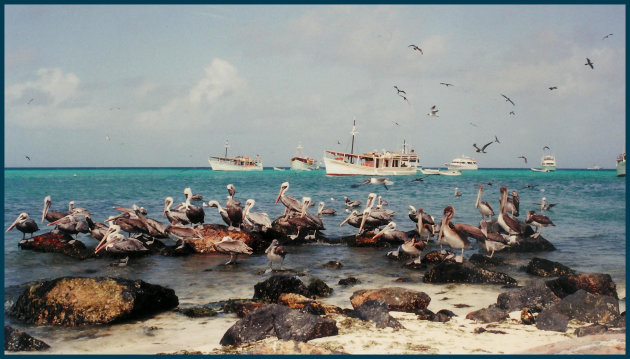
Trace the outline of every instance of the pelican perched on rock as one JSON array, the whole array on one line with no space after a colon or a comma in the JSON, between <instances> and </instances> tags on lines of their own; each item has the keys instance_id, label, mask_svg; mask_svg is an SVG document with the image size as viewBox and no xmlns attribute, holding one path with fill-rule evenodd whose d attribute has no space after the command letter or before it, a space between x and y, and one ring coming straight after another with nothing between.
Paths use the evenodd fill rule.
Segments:
<instances>
[{"instance_id":1,"label":"pelican perched on rock","mask_svg":"<svg viewBox=\"0 0 630 359\"><path fill-rule=\"evenodd\" d=\"M323 201L320 201L318 207L317 214L318 216L329 215L335 215L336 213L335 209L331 208L324 208L325 204Z\"/></svg>"},{"instance_id":2,"label":"pelican perched on rock","mask_svg":"<svg viewBox=\"0 0 630 359\"><path fill-rule=\"evenodd\" d=\"M236 264L237 255L242 254L251 255L253 252L253 250L241 240L235 240L228 236L224 236L221 241L217 242L213 244L215 250L221 253L230 254L230 259L224 265Z\"/></svg>"},{"instance_id":3,"label":"pelican perched on rock","mask_svg":"<svg viewBox=\"0 0 630 359\"><path fill-rule=\"evenodd\" d=\"M495 214L491 206L487 201L483 201L481 200L483 191L483 185L479 185L478 193L477 198L475 204L475 208L477 208L481 215L483 220L486 216L490 218L495 215Z\"/></svg>"},{"instance_id":4,"label":"pelican perched on rock","mask_svg":"<svg viewBox=\"0 0 630 359\"><path fill-rule=\"evenodd\" d=\"M410 240L408 236L407 236L406 232L402 231L396 229L396 223L392 221L387 224L381 231L374 235L373 239L380 238L384 239L387 242L397 244L404 243Z\"/></svg>"},{"instance_id":5,"label":"pelican perched on rock","mask_svg":"<svg viewBox=\"0 0 630 359\"><path fill-rule=\"evenodd\" d=\"M289 182L283 182L275 202L277 204L279 200L285 207L284 215L285 215L291 211L297 212L301 211L302 206L301 202L294 197L286 194L286 192L289 188Z\"/></svg>"},{"instance_id":6,"label":"pelican perched on rock","mask_svg":"<svg viewBox=\"0 0 630 359\"><path fill-rule=\"evenodd\" d=\"M125 237L120 233L121 227L115 224L112 224L101 241L99 243L95 249L95 254L102 250L113 253L122 254L142 254L146 253L150 250L145 247L144 243L135 238Z\"/></svg>"},{"instance_id":7,"label":"pelican perched on rock","mask_svg":"<svg viewBox=\"0 0 630 359\"><path fill-rule=\"evenodd\" d=\"M419 219L419 215L422 215L423 225L426 224L434 225L435 223L433 216L429 215L428 213L424 212L422 208L419 208L417 211L414 206L410 205L407 207L411 210L408 213L409 218L415 223L417 223Z\"/></svg>"},{"instance_id":8,"label":"pelican perched on rock","mask_svg":"<svg viewBox=\"0 0 630 359\"><path fill-rule=\"evenodd\" d=\"M184 207L186 210L186 214L191 224L200 223L204 222L205 213L202 206L198 206L190 204L192 196L192 191L189 187L184 189L184 193L186 197L186 201Z\"/></svg>"},{"instance_id":9,"label":"pelican perched on rock","mask_svg":"<svg viewBox=\"0 0 630 359\"><path fill-rule=\"evenodd\" d=\"M266 255L269 260L269 270L272 270L272 266L273 262L280 262L280 269L282 269L282 265L287 253L284 247L280 245L277 239L273 239L269 247L265 251Z\"/></svg>"},{"instance_id":10,"label":"pelican perched on rock","mask_svg":"<svg viewBox=\"0 0 630 359\"><path fill-rule=\"evenodd\" d=\"M92 237L98 240L102 240L109 228L109 225L106 224L101 222L95 222L92 220L90 215L86 215L88 216L85 216L85 220L88 225L89 231Z\"/></svg>"},{"instance_id":11,"label":"pelican perched on rock","mask_svg":"<svg viewBox=\"0 0 630 359\"><path fill-rule=\"evenodd\" d=\"M166 216L166 217L171 224L188 224L191 223L186 214L185 207L181 206L171 211L171 207L174 201L172 197L165 197L164 208L162 217Z\"/></svg>"},{"instance_id":12,"label":"pelican perched on rock","mask_svg":"<svg viewBox=\"0 0 630 359\"><path fill-rule=\"evenodd\" d=\"M511 196L512 197L507 197L506 201L506 211L510 212L512 216L514 216L518 217L519 215L520 201L519 196L517 192L513 190L510 194Z\"/></svg>"},{"instance_id":13,"label":"pelican perched on rock","mask_svg":"<svg viewBox=\"0 0 630 359\"><path fill-rule=\"evenodd\" d=\"M18 216L14 222L7 228L6 232L10 231L14 227L18 230L24 234L22 240L24 240L26 233L31 234L31 239L33 233L38 231L39 229L35 221L29 218L28 213L22 211Z\"/></svg>"},{"instance_id":14,"label":"pelican perched on rock","mask_svg":"<svg viewBox=\"0 0 630 359\"><path fill-rule=\"evenodd\" d=\"M526 223L533 225L541 230L539 230L531 237L538 238L542 232L542 228L550 225L555 226L551 219L546 216L540 214L536 214L534 210L529 210L526 216Z\"/></svg>"},{"instance_id":15,"label":"pelican perched on rock","mask_svg":"<svg viewBox=\"0 0 630 359\"><path fill-rule=\"evenodd\" d=\"M70 201L68 205L68 213L71 214L79 215L83 216L88 215L90 214L88 210L86 208L82 207L74 207L75 203L74 201Z\"/></svg>"},{"instance_id":16,"label":"pelican perched on rock","mask_svg":"<svg viewBox=\"0 0 630 359\"><path fill-rule=\"evenodd\" d=\"M494 232L488 233L487 231L488 223L483 220L480 223L481 230L487 239L484 242L485 248L487 252L491 252L488 258L492 258L495 251L499 251L505 249L503 248L509 247L505 238L498 233Z\"/></svg>"},{"instance_id":17,"label":"pelican perched on rock","mask_svg":"<svg viewBox=\"0 0 630 359\"><path fill-rule=\"evenodd\" d=\"M470 247L470 242L467 238L456 231L449 226L450 222L454 215L454 208L449 205L444 209L443 214L438 240L441 245L445 244L449 245L452 249L461 249L462 251L461 257L456 257L456 261L460 263L463 262L464 249Z\"/></svg>"},{"instance_id":18,"label":"pelican perched on rock","mask_svg":"<svg viewBox=\"0 0 630 359\"><path fill-rule=\"evenodd\" d=\"M251 208L255 205L255 199L248 199L246 202L245 208L243 212L242 219L243 223L248 223L255 227L259 227L264 232L265 232L272 227L272 223L267 213L259 212L251 212Z\"/></svg>"},{"instance_id":19,"label":"pelican perched on rock","mask_svg":"<svg viewBox=\"0 0 630 359\"><path fill-rule=\"evenodd\" d=\"M412 257L417 257L414 259L412 258L407 264L415 263L420 265L421 261L421 255L426 245L422 240L416 237L412 237L414 238L408 240L399 247L406 253Z\"/></svg>"},{"instance_id":20,"label":"pelican perched on rock","mask_svg":"<svg viewBox=\"0 0 630 359\"><path fill-rule=\"evenodd\" d=\"M88 224L86 221L77 219L82 216L80 215L70 214L56 221L49 223L47 226L56 225L58 230L69 235L75 235L75 240L78 236L78 233L90 233L90 229Z\"/></svg>"},{"instance_id":21,"label":"pelican perched on rock","mask_svg":"<svg viewBox=\"0 0 630 359\"><path fill-rule=\"evenodd\" d=\"M522 230L519 221L507 215L507 186L501 186L500 189L501 196L500 207L500 211L497 222L504 231L511 235L518 235L522 233Z\"/></svg>"},{"instance_id":22,"label":"pelican perched on rock","mask_svg":"<svg viewBox=\"0 0 630 359\"><path fill-rule=\"evenodd\" d=\"M358 234L362 233L364 227L366 223L370 223L370 227L375 227L377 228L381 226L386 225L391 221L391 216L393 215L393 211L384 209L373 208L377 196L375 193L371 193L368 195L368 199L366 203L366 207L363 212L362 217L361 223Z\"/></svg>"},{"instance_id":23,"label":"pelican perched on rock","mask_svg":"<svg viewBox=\"0 0 630 359\"><path fill-rule=\"evenodd\" d=\"M47 195L44 199L44 205L42 213L42 217L41 222L43 223L44 219L45 219L49 222L53 222L69 214L68 212L55 211L51 211L49 210L52 202L51 201L51 196Z\"/></svg>"},{"instance_id":24,"label":"pelican perched on rock","mask_svg":"<svg viewBox=\"0 0 630 359\"><path fill-rule=\"evenodd\" d=\"M233 225L232 224L230 217L227 211L220 205L218 201L214 200L212 200L208 202L207 206L209 207L213 207L217 208L219 213L223 220L228 226L228 230L233 230L235 229ZM206 206L206 204L203 205Z\"/></svg>"},{"instance_id":25,"label":"pelican perched on rock","mask_svg":"<svg viewBox=\"0 0 630 359\"><path fill-rule=\"evenodd\" d=\"M230 220L233 226L240 229L240 227L243 221L243 208L240 201L235 200L234 197L236 190L233 184L228 184L226 187L228 191L228 194L226 203L225 208L230 218Z\"/></svg>"}]
</instances>

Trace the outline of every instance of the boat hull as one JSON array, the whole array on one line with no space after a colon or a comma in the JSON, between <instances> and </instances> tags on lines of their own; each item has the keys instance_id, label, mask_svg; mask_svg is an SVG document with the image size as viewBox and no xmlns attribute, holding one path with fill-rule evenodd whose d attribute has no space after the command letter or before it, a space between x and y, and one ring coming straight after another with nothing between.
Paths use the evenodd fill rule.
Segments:
<instances>
[{"instance_id":1,"label":"boat hull","mask_svg":"<svg viewBox=\"0 0 630 359\"><path fill-rule=\"evenodd\" d=\"M393 168L389 167L381 168L377 168L348 163L341 160L336 160L325 156L324 159L326 174L330 176L387 176L410 175L415 175L418 170L414 167L399 167Z\"/></svg>"},{"instance_id":2,"label":"boat hull","mask_svg":"<svg viewBox=\"0 0 630 359\"><path fill-rule=\"evenodd\" d=\"M213 171L263 171L262 161L254 165L248 166L237 165L223 161L215 160L213 159L209 159L210 166Z\"/></svg>"},{"instance_id":3,"label":"boat hull","mask_svg":"<svg viewBox=\"0 0 630 359\"><path fill-rule=\"evenodd\" d=\"M616 164L616 170L617 176L621 177L625 177L626 173L626 162L625 160L620 162Z\"/></svg>"},{"instance_id":4,"label":"boat hull","mask_svg":"<svg viewBox=\"0 0 630 359\"><path fill-rule=\"evenodd\" d=\"M448 170L455 170L459 171L464 170L478 170L478 164L475 159L467 156L463 156L458 158L453 159L450 163L444 163Z\"/></svg>"},{"instance_id":5,"label":"boat hull","mask_svg":"<svg viewBox=\"0 0 630 359\"><path fill-rule=\"evenodd\" d=\"M290 169L292 170L299 171L305 171L316 170L320 167L316 164L308 164L302 161L298 160L292 160Z\"/></svg>"}]
</instances>

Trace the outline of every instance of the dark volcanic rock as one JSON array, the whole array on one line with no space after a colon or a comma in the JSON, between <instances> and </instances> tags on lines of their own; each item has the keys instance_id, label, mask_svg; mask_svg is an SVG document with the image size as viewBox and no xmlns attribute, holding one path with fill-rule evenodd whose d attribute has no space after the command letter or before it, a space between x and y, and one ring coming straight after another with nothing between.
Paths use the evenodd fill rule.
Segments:
<instances>
[{"instance_id":1,"label":"dark volcanic rock","mask_svg":"<svg viewBox=\"0 0 630 359\"><path fill-rule=\"evenodd\" d=\"M309 297L312 295L308 289L300 279L292 275L274 275L266 280L258 283L254 287L255 292L253 299L272 303L276 303L280 294L285 293L294 293Z\"/></svg>"},{"instance_id":2,"label":"dark volcanic rock","mask_svg":"<svg viewBox=\"0 0 630 359\"><path fill-rule=\"evenodd\" d=\"M324 268L329 269L339 269L343 267L343 265L341 262L335 261L330 261L325 264L324 263Z\"/></svg>"},{"instance_id":3,"label":"dark volcanic rock","mask_svg":"<svg viewBox=\"0 0 630 359\"><path fill-rule=\"evenodd\" d=\"M457 316L456 314L449 310L443 309L437 312L430 320L436 322L445 322L449 321L452 317Z\"/></svg>"},{"instance_id":4,"label":"dark volcanic rock","mask_svg":"<svg viewBox=\"0 0 630 359\"><path fill-rule=\"evenodd\" d=\"M189 317L195 318L204 317L210 317L215 316L219 313L215 309L209 306L196 306L198 307L179 308L178 311L185 315Z\"/></svg>"},{"instance_id":5,"label":"dark volcanic rock","mask_svg":"<svg viewBox=\"0 0 630 359\"><path fill-rule=\"evenodd\" d=\"M273 336L283 340L292 340L305 342L309 340L321 337L335 335L339 332L334 320L302 312L277 304L268 304L247 315L228 329L220 341L220 345L234 345L256 341Z\"/></svg>"},{"instance_id":6,"label":"dark volcanic rock","mask_svg":"<svg viewBox=\"0 0 630 359\"><path fill-rule=\"evenodd\" d=\"M435 317L435 313L430 310L426 308L416 311L417 317L420 320L425 320L432 321Z\"/></svg>"},{"instance_id":7,"label":"dark volcanic rock","mask_svg":"<svg viewBox=\"0 0 630 359\"><path fill-rule=\"evenodd\" d=\"M526 272L533 275L544 277L550 277L563 276L574 275L576 274L574 270L560 263L551 261L546 259L536 257L531 259L526 269Z\"/></svg>"},{"instance_id":8,"label":"dark volcanic rock","mask_svg":"<svg viewBox=\"0 0 630 359\"><path fill-rule=\"evenodd\" d=\"M395 329L403 329L402 324L395 319L389 314L388 305L384 300L380 299L376 300L367 300L353 310L349 311L348 316L356 318L366 321L371 321L375 323L377 328L391 327Z\"/></svg>"},{"instance_id":9,"label":"dark volcanic rock","mask_svg":"<svg viewBox=\"0 0 630 359\"><path fill-rule=\"evenodd\" d=\"M354 277L347 277L349 278L340 279L338 283L340 285L344 286L348 286L355 285L360 283L362 282L358 279Z\"/></svg>"},{"instance_id":10,"label":"dark volcanic rock","mask_svg":"<svg viewBox=\"0 0 630 359\"><path fill-rule=\"evenodd\" d=\"M303 296L298 294L292 293L284 293L280 295L277 303L288 307L292 309L296 309L301 311L307 313L318 315L323 315L329 313L342 313L343 311L341 308L331 305L324 304L312 299Z\"/></svg>"},{"instance_id":11,"label":"dark volcanic rock","mask_svg":"<svg viewBox=\"0 0 630 359\"><path fill-rule=\"evenodd\" d=\"M597 273L585 273L580 275L565 276L552 280L547 281L546 284L558 297L563 298L581 289L593 294L601 294L611 296L618 300L618 295L616 290L616 286L610 275Z\"/></svg>"},{"instance_id":12,"label":"dark volcanic rock","mask_svg":"<svg viewBox=\"0 0 630 359\"><path fill-rule=\"evenodd\" d=\"M577 292L566 297L546 310L554 311L565 315L570 319L576 319L583 322L596 323L601 323L605 324L615 322L619 316L619 305L618 300L606 295L594 295L582 290L578 290Z\"/></svg>"},{"instance_id":13,"label":"dark volcanic rock","mask_svg":"<svg viewBox=\"0 0 630 359\"><path fill-rule=\"evenodd\" d=\"M602 334L608 331L608 327L605 325L596 323L589 326L581 327L576 329L575 331L575 335L579 337L590 335Z\"/></svg>"},{"instance_id":14,"label":"dark volcanic rock","mask_svg":"<svg viewBox=\"0 0 630 359\"><path fill-rule=\"evenodd\" d=\"M28 334L20 330L13 328L10 326L5 325L4 329L5 333L5 351L41 351L50 348L50 346L44 342L40 340L34 338Z\"/></svg>"},{"instance_id":15,"label":"dark volcanic rock","mask_svg":"<svg viewBox=\"0 0 630 359\"><path fill-rule=\"evenodd\" d=\"M463 263L449 262L443 262L436 265L425 274L424 278L424 282L429 283L478 283L503 284L513 286L519 284L516 280L504 273L491 271L480 268L468 262Z\"/></svg>"},{"instance_id":16,"label":"dark volcanic rock","mask_svg":"<svg viewBox=\"0 0 630 359\"><path fill-rule=\"evenodd\" d=\"M567 328L569 319L567 316L551 310L545 310L538 315L536 319L536 328L541 330L552 331L565 332Z\"/></svg>"},{"instance_id":17,"label":"dark volcanic rock","mask_svg":"<svg viewBox=\"0 0 630 359\"><path fill-rule=\"evenodd\" d=\"M327 297L331 295L333 291L333 289L328 286L323 280L316 278L312 278L307 288L310 293L319 297Z\"/></svg>"},{"instance_id":18,"label":"dark volcanic rock","mask_svg":"<svg viewBox=\"0 0 630 359\"><path fill-rule=\"evenodd\" d=\"M519 236L515 244L512 244L501 251L506 253L515 252L535 252L552 251L556 249L554 245L547 240L541 236L535 238L528 236L523 237Z\"/></svg>"},{"instance_id":19,"label":"dark volcanic rock","mask_svg":"<svg viewBox=\"0 0 630 359\"><path fill-rule=\"evenodd\" d=\"M75 239L69 235L54 230L50 232L20 241L18 245L21 249L28 250L32 250L40 252L47 252L60 253L81 260L94 257L94 250L86 248L85 244Z\"/></svg>"},{"instance_id":20,"label":"dark volcanic rock","mask_svg":"<svg viewBox=\"0 0 630 359\"><path fill-rule=\"evenodd\" d=\"M366 301L381 299L387 303L389 311L397 311L414 313L421 309L425 309L429 304L431 299L426 293L399 287L388 287L390 288L374 289L367 289L354 292L350 299L352 306L356 308Z\"/></svg>"},{"instance_id":21,"label":"dark volcanic rock","mask_svg":"<svg viewBox=\"0 0 630 359\"><path fill-rule=\"evenodd\" d=\"M475 321L485 323L498 322L502 320L506 319L510 316L507 311L498 307L498 306L493 304L486 308L471 312L466 315L466 319L475 320Z\"/></svg>"},{"instance_id":22,"label":"dark volcanic rock","mask_svg":"<svg viewBox=\"0 0 630 359\"><path fill-rule=\"evenodd\" d=\"M436 250L429 252L423 257L422 262L424 263L435 264L444 262L449 254L449 253L445 251L443 252L440 250Z\"/></svg>"},{"instance_id":23,"label":"dark volcanic rock","mask_svg":"<svg viewBox=\"0 0 630 359\"><path fill-rule=\"evenodd\" d=\"M178 299L173 290L139 280L131 280L119 278L97 278L63 277L33 285L20 296L10 310L11 315L22 321L39 325L46 324L69 326L75 326L87 324L102 324L151 315L174 308L178 305Z\"/></svg>"},{"instance_id":24,"label":"dark volcanic rock","mask_svg":"<svg viewBox=\"0 0 630 359\"><path fill-rule=\"evenodd\" d=\"M487 256L476 253L469 258L469 262L470 262L482 267L486 267L503 265L506 263L505 262L502 258L495 256L491 258Z\"/></svg>"},{"instance_id":25,"label":"dark volcanic rock","mask_svg":"<svg viewBox=\"0 0 630 359\"><path fill-rule=\"evenodd\" d=\"M368 247L381 248L392 247L392 245L386 241L382 240L383 237L379 237L374 240L375 233L371 231L365 232L359 235L354 235L346 236L341 238L341 243L344 243L350 247Z\"/></svg>"},{"instance_id":26,"label":"dark volcanic rock","mask_svg":"<svg viewBox=\"0 0 630 359\"><path fill-rule=\"evenodd\" d=\"M233 300L229 300L224 303L221 307L222 311L228 313L236 313L239 318L241 318L254 311L265 304L264 302L253 301L245 299L244 300L238 299Z\"/></svg>"},{"instance_id":27,"label":"dark volcanic rock","mask_svg":"<svg viewBox=\"0 0 630 359\"><path fill-rule=\"evenodd\" d=\"M498 295L497 300L497 304L500 308L505 309L510 312L527 307L537 312L539 312L560 300L543 282L535 282L535 283L522 287L509 290Z\"/></svg>"}]
</instances>

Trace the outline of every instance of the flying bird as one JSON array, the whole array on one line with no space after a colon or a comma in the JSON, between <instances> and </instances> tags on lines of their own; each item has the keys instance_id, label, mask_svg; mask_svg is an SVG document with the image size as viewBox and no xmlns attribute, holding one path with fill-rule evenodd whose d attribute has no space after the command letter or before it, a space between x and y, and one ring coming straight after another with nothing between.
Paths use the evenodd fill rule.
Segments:
<instances>
[{"instance_id":1,"label":"flying bird","mask_svg":"<svg viewBox=\"0 0 630 359\"><path fill-rule=\"evenodd\" d=\"M423 53L422 49L417 46L417 45L412 44L407 47L409 47L413 49L414 50L419 51L422 55Z\"/></svg>"},{"instance_id":2,"label":"flying bird","mask_svg":"<svg viewBox=\"0 0 630 359\"><path fill-rule=\"evenodd\" d=\"M494 142L495 141L492 141L488 143L482 146L484 147L481 148L477 147L476 143L474 144L473 145L477 153L488 153L484 151L488 146Z\"/></svg>"},{"instance_id":3,"label":"flying bird","mask_svg":"<svg viewBox=\"0 0 630 359\"><path fill-rule=\"evenodd\" d=\"M546 150L550 150L549 146L545 146L544 145L543 150L548 149Z\"/></svg>"},{"instance_id":4,"label":"flying bird","mask_svg":"<svg viewBox=\"0 0 630 359\"><path fill-rule=\"evenodd\" d=\"M515 105L515 103L508 97L503 94L500 95L503 96L506 100L506 102L510 102L514 107Z\"/></svg>"},{"instance_id":5,"label":"flying bird","mask_svg":"<svg viewBox=\"0 0 630 359\"><path fill-rule=\"evenodd\" d=\"M403 101L407 101L409 103L408 99L404 96L402 95L398 95L403 98Z\"/></svg>"},{"instance_id":6,"label":"flying bird","mask_svg":"<svg viewBox=\"0 0 630 359\"><path fill-rule=\"evenodd\" d=\"M372 177L368 179L359 184L354 184L350 186L354 188L355 188L365 184L373 184L380 185L382 184L388 191L388 185L392 185L393 183L394 182L388 180L388 178L382 177Z\"/></svg>"},{"instance_id":7,"label":"flying bird","mask_svg":"<svg viewBox=\"0 0 630 359\"><path fill-rule=\"evenodd\" d=\"M399 126L399 123L398 123L394 121L393 122L394 124Z\"/></svg>"},{"instance_id":8,"label":"flying bird","mask_svg":"<svg viewBox=\"0 0 630 359\"><path fill-rule=\"evenodd\" d=\"M451 86L455 86L453 84L441 82L440 84L446 86L446 87Z\"/></svg>"},{"instance_id":9,"label":"flying bird","mask_svg":"<svg viewBox=\"0 0 630 359\"><path fill-rule=\"evenodd\" d=\"M434 117L440 117L437 114L438 110L439 111L436 107L436 105L434 105L430 108L430 112L426 115Z\"/></svg>"},{"instance_id":10,"label":"flying bird","mask_svg":"<svg viewBox=\"0 0 630 359\"><path fill-rule=\"evenodd\" d=\"M594 69L593 64L595 63L591 62L592 61L588 58L586 58L587 62L587 63L583 65L586 65L591 67L591 69Z\"/></svg>"},{"instance_id":11,"label":"flying bird","mask_svg":"<svg viewBox=\"0 0 630 359\"><path fill-rule=\"evenodd\" d=\"M475 123L471 122L469 122L469 124L475 127L478 127Z\"/></svg>"},{"instance_id":12,"label":"flying bird","mask_svg":"<svg viewBox=\"0 0 630 359\"><path fill-rule=\"evenodd\" d=\"M527 158L524 156L519 156L516 158L522 158L525 162L526 165L527 163Z\"/></svg>"},{"instance_id":13,"label":"flying bird","mask_svg":"<svg viewBox=\"0 0 630 359\"><path fill-rule=\"evenodd\" d=\"M392 86L397 90L397 94L404 93L402 94L406 94L406 92L402 90L400 90L396 85Z\"/></svg>"},{"instance_id":14,"label":"flying bird","mask_svg":"<svg viewBox=\"0 0 630 359\"><path fill-rule=\"evenodd\" d=\"M614 35L611 33L607 35L602 38L602 40L608 38L608 37Z\"/></svg>"},{"instance_id":15,"label":"flying bird","mask_svg":"<svg viewBox=\"0 0 630 359\"><path fill-rule=\"evenodd\" d=\"M550 89L548 90L552 90L557 89L557 86L553 86L548 88Z\"/></svg>"},{"instance_id":16,"label":"flying bird","mask_svg":"<svg viewBox=\"0 0 630 359\"><path fill-rule=\"evenodd\" d=\"M510 115L515 115L515 112L514 111L510 111L509 114Z\"/></svg>"},{"instance_id":17,"label":"flying bird","mask_svg":"<svg viewBox=\"0 0 630 359\"><path fill-rule=\"evenodd\" d=\"M495 142L497 143L501 143L495 134L494 138L495 136Z\"/></svg>"},{"instance_id":18,"label":"flying bird","mask_svg":"<svg viewBox=\"0 0 630 359\"><path fill-rule=\"evenodd\" d=\"M35 100L32 98L26 103L29 104L33 101Z\"/></svg>"},{"instance_id":19,"label":"flying bird","mask_svg":"<svg viewBox=\"0 0 630 359\"><path fill-rule=\"evenodd\" d=\"M106 140L108 141L112 140L111 139L109 135L106 135Z\"/></svg>"},{"instance_id":20,"label":"flying bird","mask_svg":"<svg viewBox=\"0 0 630 359\"><path fill-rule=\"evenodd\" d=\"M30 161L32 159L27 155L25 155L25 158Z\"/></svg>"}]
</instances>

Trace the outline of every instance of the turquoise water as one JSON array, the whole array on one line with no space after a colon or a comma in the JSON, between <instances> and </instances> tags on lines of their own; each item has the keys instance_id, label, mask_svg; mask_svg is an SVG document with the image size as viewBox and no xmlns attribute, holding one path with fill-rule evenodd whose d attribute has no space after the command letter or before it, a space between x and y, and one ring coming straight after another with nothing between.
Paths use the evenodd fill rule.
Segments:
<instances>
[{"instance_id":1,"label":"turquoise water","mask_svg":"<svg viewBox=\"0 0 630 359\"><path fill-rule=\"evenodd\" d=\"M226 185L232 183L237 188L236 198L242 202L249 198L257 200L253 211L267 212L273 220L282 214L284 207L274 202L282 182L289 181L291 186L287 193L296 197L308 196L337 210L337 216L325 217L323 235L332 240L356 233L356 228L347 225L339 226L345 217L343 195L365 202L370 191L380 194L397 213L394 217L399 229L410 230L415 226L407 216L409 204L420 208L439 219L445 206L452 204L455 210L454 222L478 225L480 217L475 204L478 184L485 184L483 199L490 202L497 213L500 184L519 192L521 207L520 219L545 196L549 202L558 204L547 213L557 226L543 229L543 235L557 247L557 251L532 254L501 254L509 257L512 264L525 265L534 255L560 262L579 271L609 273L625 293L626 247L625 180L616 176L614 171L560 170L548 173L538 173L527 170L483 170L463 172L461 176L426 176L422 182L412 180L423 175L390 177L394 183L387 191L383 186L367 185L352 188L366 178L360 177L326 177L324 170L302 172L265 170L261 172L214 172L206 168L163 168L157 169L6 169L4 188L5 204L4 221L6 230L20 212L27 212L39 224L41 234L51 228L40 222L44 196L51 195L53 210L66 210L69 200L91 211L94 220L101 221L118 213L112 206L131 207L134 203L147 209L150 217L167 222L161 216L165 196L173 196L176 202L184 200L183 189L189 187L207 201L215 199L224 204L227 194ZM62 255L20 250L17 245L23 234L15 230L5 233L5 287L34 280L70 275L93 276L116 276L139 279L173 288L183 304L200 304L237 297L252 297L254 284L265 279L258 272L269 264L264 254L243 259L238 266L226 268L220 264L226 261L225 257L198 255L174 258L155 256L134 259L127 268L110 267L107 259L76 260ZM350 248L343 245L314 244L289 247L285 267L304 272L323 279L332 286L341 278L358 275L366 286L392 285L394 279L403 276L421 277L424 272L412 271L386 259L384 249ZM321 265L330 260L339 260L345 265L341 271L324 270ZM223 223L215 208L206 209L206 223ZM510 274L520 281L529 279L528 275L512 266ZM336 288L332 300L347 301L348 293ZM78 236L88 247L96 246L96 240L86 235ZM31 329L44 337L54 335L47 329ZM462 193L462 197L453 197L455 186ZM465 257L477 252L475 248L466 251Z\"/></svg>"}]
</instances>

